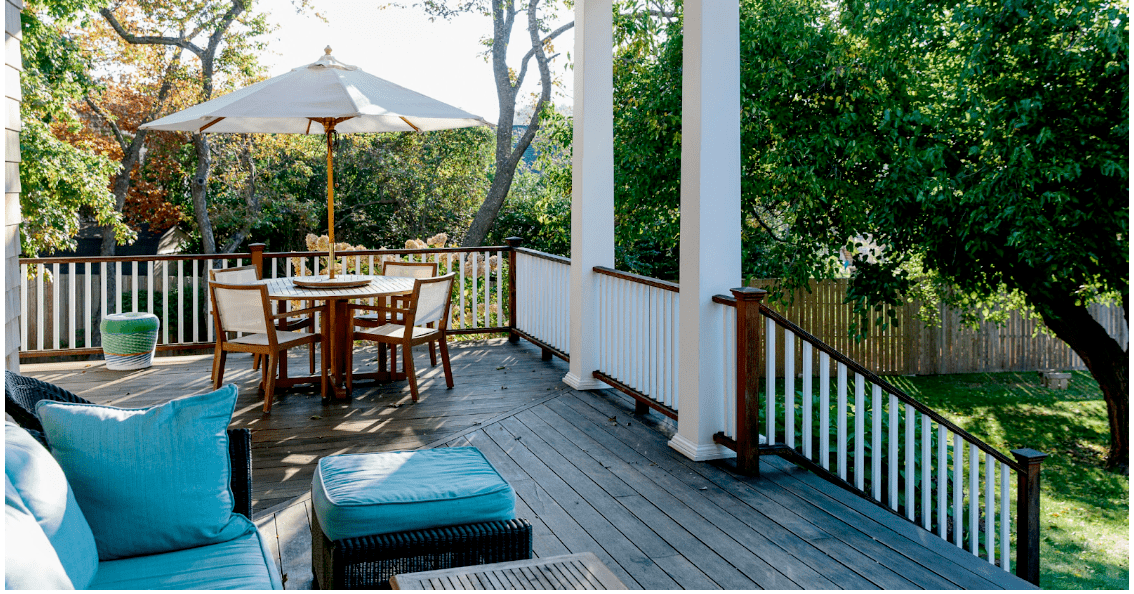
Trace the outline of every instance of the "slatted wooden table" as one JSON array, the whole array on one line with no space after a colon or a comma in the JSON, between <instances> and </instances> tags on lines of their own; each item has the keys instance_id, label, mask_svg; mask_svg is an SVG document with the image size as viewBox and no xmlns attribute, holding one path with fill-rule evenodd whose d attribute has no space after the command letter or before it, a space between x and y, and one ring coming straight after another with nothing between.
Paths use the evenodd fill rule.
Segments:
<instances>
[{"instance_id":1,"label":"slatted wooden table","mask_svg":"<svg viewBox=\"0 0 1134 594\"><path fill-rule=\"evenodd\" d=\"M391 580L391 586L395 589L434 590L626 590L626 586L591 552L518 561L395 575Z\"/></svg>"},{"instance_id":2,"label":"slatted wooden table","mask_svg":"<svg viewBox=\"0 0 1134 594\"><path fill-rule=\"evenodd\" d=\"M266 280L270 299L280 303L287 301L326 301L330 302L328 326L331 346L329 350L331 355L332 385L337 397L343 394L341 387L345 370L345 349L351 348L349 321L347 317L346 304L353 299L365 299L409 294L414 287L414 278L368 275L336 275L336 281L369 281L364 286L348 288L308 288L297 286L294 282L296 278L317 278L313 277L288 277ZM280 377L277 381L277 386L288 386L300 383L319 382L319 377L287 378L285 368L281 366Z\"/></svg>"}]
</instances>

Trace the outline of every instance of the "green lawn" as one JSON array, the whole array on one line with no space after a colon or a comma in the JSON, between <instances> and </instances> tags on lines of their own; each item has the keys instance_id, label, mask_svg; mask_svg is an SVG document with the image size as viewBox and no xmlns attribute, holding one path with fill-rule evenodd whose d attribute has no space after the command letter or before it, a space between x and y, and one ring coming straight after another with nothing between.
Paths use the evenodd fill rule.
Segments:
<instances>
[{"instance_id":1,"label":"green lawn","mask_svg":"<svg viewBox=\"0 0 1134 594\"><path fill-rule=\"evenodd\" d=\"M1005 452L1020 447L1030 447L1049 454L1042 469L1041 530L1041 587L1051 589L1129 589L1129 477L1109 473L1102 468L1109 436L1105 404L1096 383L1086 372L1074 372L1068 391L1044 389L1036 372L1011 372L912 377L888 377L889 381L979 438Z\"/></svg>"}]
</instances>

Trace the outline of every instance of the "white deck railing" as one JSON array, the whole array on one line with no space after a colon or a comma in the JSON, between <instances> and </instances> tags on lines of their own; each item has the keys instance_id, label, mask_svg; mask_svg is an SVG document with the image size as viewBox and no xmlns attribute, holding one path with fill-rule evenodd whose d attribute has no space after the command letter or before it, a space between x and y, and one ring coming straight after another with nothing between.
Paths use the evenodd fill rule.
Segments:
<instances>
[{"instance_id":1,"label":"white deck railing","mask_svg":"<svg viewBox=\"0 0 1134 594\"><path fill-rule=\"evenodd\" d=\"M1031 471L1026 450L1015 451L1016 461L979 440L760 303L751 304L758 307L762 326L762 369L750 370L763 375L763 422L759 428L770 452L787 450L798 458L838 477L850 487L948 541L1010 572L1014 549L1012 541L1013 501L1032 498L1032 493L1019 494L1021 480ZM726 438L735 439L735 420L721 432ZM735 389L725 410L736 410L737 393ZM735 299L717 296L718 303L736 303ZM1009 480L1014 471L1018 480ZM743 364L740 352L737 365Z\"/></svg>"},{"instance_id":2,"label":"white deck railing","mask_svg":"<svg viewBox=\"0 0 1134 594\"><path fill-rule=\"evenodd\" d=\"M598 369L595 376L636 397L648 399L644 402L675 418L678 409L679 337L679 289L678 284L595 266L598 306Z\"/></svg>"},{"instance_id":3,"label":"white deck railing","mask_svg":"<svg viewBox=\"0 0 1134 594\"><path fill-rule=\"evenodd\" d=\"M569 356L570 344L570 259L518 247L515 251L516 271L516 329L532 340L565 358Z\"/></svg>"},{"instance_id":4,"label":"white deck railing","mask_svg":"<svg viewBox=\"0 0 1134 594\"><path fill-rule=\"evenodd\" d=\"M161 324L158 338L160 351L206 347L214 342L214 328L207 290L208 270L260 263L265 278L325 273L326 255L320 252L267 253L261 251L246 253L196 255L21 259L20 295L21 299L20 333L22 357L95 354L102 351L98 328L101 318L108 313L145 312L156 314ZM505 247L471 249L449 248L418 250L374 250L338 253L339 272L379 273L383 259L396 259L438 262L439 273L457 272L450 330L456 333L507 332L509 305L504 291L508 276Z\"/></svg>"}]
</instances>

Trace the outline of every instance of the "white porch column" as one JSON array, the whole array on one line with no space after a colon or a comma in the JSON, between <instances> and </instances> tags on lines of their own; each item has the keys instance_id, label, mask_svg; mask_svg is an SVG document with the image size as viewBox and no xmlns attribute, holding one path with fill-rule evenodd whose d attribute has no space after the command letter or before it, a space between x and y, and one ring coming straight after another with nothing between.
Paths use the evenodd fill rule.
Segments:
<instances>
[{"instance_id":1,"label":"white porch column","mask_svg":"<svg viewBox=\"0 0 1134 594\"><path fill-rule=\"evenodd\" d=\"M573 187L571 221L572 237L570 283L570 370L563 380L571 387L582 390L607 387L592 377L592 372L597 369L597 299L593 266L614 267L613 109L612 52L612 0L575 0L575 21L573 137Z\"/></svg>"},{"instance_id":2,"label":"white porch column","mask_svg":"<svg viewBox=\"0 0 1134 594\"><path fill-rule=\"evenodd\" d=\"M669 445L695 461L731 456L735 453L712 442L712 435L723 427L723 357L735 355L722 351L721 305L712 303L713 294L729 294L729 289L741 285L741 221L739 4L738 0L686 0L684 7L684 30L680 250L680 281L679 408L678 431Z\"/></svg>"}]
</instances>

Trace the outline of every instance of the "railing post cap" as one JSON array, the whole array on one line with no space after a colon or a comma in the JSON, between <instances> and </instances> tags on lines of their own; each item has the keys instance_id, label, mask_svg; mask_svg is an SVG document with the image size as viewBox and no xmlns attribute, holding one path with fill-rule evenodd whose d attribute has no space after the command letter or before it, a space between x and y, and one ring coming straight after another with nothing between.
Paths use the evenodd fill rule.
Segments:
<instances>
[{"instance_id":1,"label":"railing post cap","mask_svg":"<svg viewBox=\"0 0 1134 594\"><path fill-rule=\"evenodd\" d=\"M733 288L730 290L734 297L739 300L752 301L761 301L766 296L767 291L758 288L750 287L742 287L740 288Z\"/></svg>"},{"instance_id":2,"label":"railing post cap","mask_svg":"<svg viewBox=\"0 0 1134 594\"><path fill-rule=\"evenodd\" d=\"M262 243L253 243L248 245L251 252L264 251L266 248L266 244Z\"/></svg>"},{"instance_id":3,"label":"railing post cap","mask_svg":"<svg viewBox=\"0 0 1134 594\"><path fill-rule=\"evenodd\" d=\"M518 247L523 244L523 238L519 237L509 237L505 239L506 244L513 248Z\"/></svg>"},{"instance_id":4,"label":"railing post cap","mask_svg":"<svg viewBox=\"0 0 1134 594\"><path fill-rule=\"evenodd\" d=\"M1016 457L1018 463L1025 464L1038 464L1049 455L1030 448L1019 448L1010 452Z\"/></svg>"}]
</instances>

